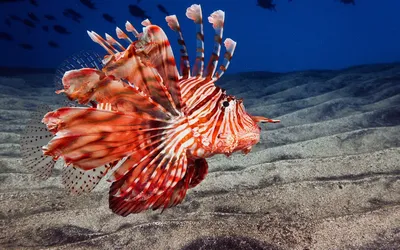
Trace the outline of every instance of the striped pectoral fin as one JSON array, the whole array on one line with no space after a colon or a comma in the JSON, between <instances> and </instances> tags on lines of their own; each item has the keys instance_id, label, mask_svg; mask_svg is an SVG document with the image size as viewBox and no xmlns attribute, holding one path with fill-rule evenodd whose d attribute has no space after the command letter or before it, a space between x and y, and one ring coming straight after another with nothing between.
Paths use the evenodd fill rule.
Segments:
<instances>
[{"instance_id":1,"label":"striped pectoral fin","mask_svg":"<svg viewBox=\"0 0 400 250\"><path fill-rule=\"evenodd\" d=\"M147 209L152 209L165 208L173 206L181 202L185 196L193 170L187 170L187 162L186 155L184 154L162 160L155 166L147 166L148 161L144 161L145 164L139 164L120 179L112 184L110 191L109 198L110 207L114 213L125 216L131 213L137 213Z\"/></svg>"},{"instance_id":2,"label":"striped pectoral fin","mask_svg":"<svg viewBox=\"0 0 400 250\"><path fill-rule=\"evenodd\" d=\"M110 206L113 211L118 214L125 215L160 206L169 207L173 204L177 204L175 191L175 186L185 178L190 178L185 176L193 174L188 173L188 162L186 150L194 141L191 135L191 130L185 122L185 120L172 128L169 128L164 135L157 138L152 145L144 145L138 150L132 153L130 157L120 166L116 169L111 180L113 183L110 190Z\"/></svg>"},{"instance_id":3,"label":"striped pectoral fin","mask_svg":"<svg viewBox=\"0 0 400 250\"><path fill-rule=\"evenodd\" d=\"M63 157L67 164L71 164L85 170L92 169L123 158L134 150L136 146L146 140L148 135L145 133L156 133L163 131L163 127L169 124L165 121L156 119L141 113L123 113L92 108L62 108L48 114L42 119L56 136L43 148L45 155L53 156L56 159Z\"/></svg>"},{"instance_id":4,"label":"striped pectoral fin","mask_svg":"<svg viewBox=\"0 0 400 250\"><path fill-rule=\"evenodd\" d=\"M35 176L40 178L45 179L49 178L55 165L56 161L51 157L43 155L42 148L45 145L53 138L53 134L48 130L45 124L41 123L41 120L44 115L52 109L46 105L41 105L36 111L32 113L31 119L26 127L20 137L20 141L22 160L23 165L31 171L32 171Z\"/></svg>"}]
</instances>

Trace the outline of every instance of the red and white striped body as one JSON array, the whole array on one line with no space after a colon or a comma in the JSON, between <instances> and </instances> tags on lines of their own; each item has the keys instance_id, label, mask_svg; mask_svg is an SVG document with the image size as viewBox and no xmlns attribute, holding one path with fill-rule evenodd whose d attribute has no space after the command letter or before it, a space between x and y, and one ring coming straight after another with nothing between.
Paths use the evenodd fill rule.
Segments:
<instances>
[{"instance_id":1,"label":"red and white striped body","mask_svg":"<svg viewBox=\"0 0 400 250\"><path fill-rule=\"evenodd\" d=\"M127 49L108 34L103 38L94 32L87 32L93 41L100 44L110 54L104 57L102 69L86 68L66 71L62 80L64 88L56 93L65 93L68 98L82 104L91 104L93 107L66 107L47 113L42 120L53 137L41 148L45 157L37 155L37 147L29 144L29 133L22 141L28 145L23 145L24 162L43 176L48 176L56 160L63 158L66 164L63 173L63 183L73 193L90 192L109 170L113 171L109 179L112 183L109 194L110 209L114 212L124 216L151 208L155 209L175 206L183 200L187 190L199 184L206 176L208 169L206 158L216 154L229 155L236 151L250 152L251 146L259 142L260 130L256 122L280 122L266 118L250 115L245 111L242 101L226 94L224 90L214 84L228 67L236 45L232 39L226 39L224 43L226 50L223 63L216 72L220 51L225 14L221 11L215 11L208 19L215 29L214 46L210 61L204 69L204 51L202 15L200 5L192 5L185 14L197 24L197 39L196 60L191 71L185 43L176 16L165 17L169 27L177 32L180 49L180 73L178 71L169 41L162 29L146 20L141 23L145 26L141 34L127 21L126 30L132 33L139 40L133 42L121 29L117 28L117 37L128 41L129 45ZM28 130L40 135L41 127L37 125L38 130Z\"/></svg>"}]
</instances>

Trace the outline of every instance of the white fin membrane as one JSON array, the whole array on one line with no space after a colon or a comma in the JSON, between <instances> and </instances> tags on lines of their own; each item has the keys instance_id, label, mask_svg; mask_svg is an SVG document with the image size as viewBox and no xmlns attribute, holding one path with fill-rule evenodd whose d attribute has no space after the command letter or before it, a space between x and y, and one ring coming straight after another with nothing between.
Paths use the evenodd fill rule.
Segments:
<instances>
[{"instance_id":1,"label":"white fin membrane","mask_svg":"<svg viewBox=\"0 0 400 250\"><path fill-rule=\"evenodd\" d=\"M48 179L50 176L56 162L52 157L43 155L42 150L42 146L46 145L50 141L53 136L48 130L45 124L41 123L41 120L47 112L51 111L50 107L46 105L43 105L38 107L37 111L32 114L32 118L21 135L20 140L22 159L23 165L27 168L37 177L44 179Z\"/></svg>"},{"instance_id":2,"label":"white fin membrane","mask_svg":"<svg viewBox=\"0 0 400 250\"><path fill-rule=\"evenodd\" d=\"M77 167L72 165L68 166L65 166L62 171L62 182L66 189L72 194L78 195L84 193L88 193L92 191L107 172L110 166L106 165L89 170L83 170Z\"/></svg>"}]
</instances>

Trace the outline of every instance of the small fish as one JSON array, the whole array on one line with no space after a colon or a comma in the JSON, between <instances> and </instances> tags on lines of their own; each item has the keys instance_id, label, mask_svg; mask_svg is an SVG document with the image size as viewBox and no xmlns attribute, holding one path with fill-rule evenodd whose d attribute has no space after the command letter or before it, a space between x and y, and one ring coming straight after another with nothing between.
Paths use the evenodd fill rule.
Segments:
<instances>
[{"instance_id":1,"label":"small fish","mask_svg":"<svg viewBox=\"0 0 400 250\"><path fill-rule=\"evenodd\" d=\"M19 17L15 15L11 15L9 16L12 20L17 21L21 21L23 20Z\"/></svg>"},{"instance_id":2,"label":"small fish","mask_svg":"<svg viewBox=\"0 0 400 250\"><path fill-rule=\"evenodd\" d=\"M76 22L80 23L80 22L83 17L81 14L72 9L68 8L63 11L63 14L64 16L73 20Z\"/></svg>"},{"instance_id":3,"label":"small fish","mask_svg":"<svg viewBox=\"0 0 400 250\"><path fill-rule=\"evenodd\" d=\"M49 27L47 25L43 25L45 26L42 26L42 30L46 32L50 31L49 30Z\"/></svg>"},{"instance_id":4,"label":"small fish","mask_svg":"<svg viewBox=\"0 0 400 250\"><path fill-rule=\"evenodd\" d=\"M169 13L163 5L159 4L158 3L157 7L161 12L167 15L171 15Z\"/></svg>"},{"instance_id":5,"label":"small fish","mask_svg":"<svg viewBox=\"0 0 400 250\"><path fill-rule=\"evenodd\" d=\"M129 5L128 8L129 8L129 12L130 12L132 16L141 18L142 19L150 19L150 17L146 15L146 13L143 9L136 5Z\"/></svg>"},{"instance_id":6,"label":"small fish","mask_svg":"<svg viewBox=\"0 0 400 250\"><path fill-rule=\"evenodd\" d=\"M11 41L13 40L13 38L9 33L5 32L0 32L0 40L4 40Z\"/></svg>"},{"instance_id":7,"label":"small fish","mask_svg":"<svg viewBox=\"0 0 400 250\"><path fill-rule=\"evenodd\" d=\"M273 0L257 0L257 6L262 7L260 8L268 9L272 11L276 11L276 4L273 3Z\"/></svg>"},{"instance_id":8,"label":"small fish","mask_svg":"<svg viewBox=\"0 0 400 250\"><path fill-rule=\"evenodd\" d=\"M60 25L54 25L53 28L55 31L61 34L71 34L71 32L70 32L64 27Z\"/></svg>"},{"instance_id":9,"label":"small fish","mask_svg":"<svg viewBox=\"0 0 400 250\"><path fill-rule=\"evenodd\" d=\"M103 16L103 18L107 21L111 23L116 24L116 22L114 18L115 17L113 17L110 15L106 13L104 13Z\"/></svg>"},{"instance_id":10,"label":"small fish","mask_svg":"<svg viewBox=\"0 0 400 250\"><path fill-rule=\"evenodd\" d=\"M346 4L350 4L355 5L355 0L340 0L341 3Z\"/></svg>"},{"instance_id":11,"label":"small fish","mask_svg":"<svg viewBox=\"0 0 400 250\"><path fill-rule=\"evenodd\" d=\"M48 41L48 45L53 48L59 48L59 46L56 42L52 41Z\"/></svg>"},{"instance_id":12,"label":"small fish","mask_svg":"<svg viewBox=\"0 0 400 250\"><path fill-rule=\"evenodd\" d=\"M36 26L33 22L27 19L24 19L23 22L26 26L33 28L37 27Z\"/></svg>"},{"instance_id":13,"label":"small fish","mask_svg":"<svg viewBox=\"0 0 400 250\"><path fill-rule=\"evenodd\" d=\"M186 16L195 22L197 31L196 59L192 69L177 17L173 15L165 17L169 27L178 34L180 49L180 72L177 68L170 42L161 27L152 24L147 20L143 22L143 32L139 33L128 21L124 27L139 40L132 41L125 32L117 27L117 37L130 42L129 48L125 48L107 33L104 39L93 31L88 31L90 38L104 48L108 53L103 60L103 67L96 62L96 57L74 58L80 64L79 68L68 67L62 78L63 89L56 92L89 107L63 107L39 117L28 126L21 138L21 150L24 165L33 170L35 174L45 179L49 177L57 160L63 159L65 163L62 172L62 182L70 193L80 194L91 191L106 174L110 172L109 208L115 213L124 216L150 209L163 209L175 206L183 201L188 189L196 186L206 177L208 170L207 158L217 154L230 155L234 152L240 151L246 154L261 140L259 122L272 123L280 122L265 117L249 115L245 110L242 100L228 94L215 84L228 67L237 43L228 37L224 42L225 51L223 63L218 67L225 13L220 10L213 12L208 18L215 31L213 52L208 64L204 68L204 52L201 5L193 5L186 10Z\"/></svg>"},{"instance_id":14,"label":"small fish","mask_svg":"<svg viewBox=\"0 0 400 250\"><path fill-rule=\"evenodd\" d=\"M34 21L39 22L40 21L38 17L32 12L29 12L28 15L28 17L32 19Z\"/></svg>"},{"instance_id":15,"label":"small fish","mask_svg":"<svg viewBox=\"0 0 400 250\"><path fill-rule=\"evenodd\" d=\"M97 9L95 6L94 2L90 0L80 0L81 3L90 9L95 10Z\"/></svg>"},{"instance_id":16,"label":"small fish","mask_svg":"<svg viewBox=\"0 0 400 250\"><path fill-rule=\"evenodd\" d=\"M29 0L31 4L37 7L39 6L36 0Z\"/></svg>"},{"instance_id":17,"label":"small fish","mask_svg":"<svg viewBox=\"0 0 400 250\"><path fill-rule=\"evenodd\" d=\"M48 20L51 20L52 21L57 19L52 15L47 14L43 16Z\"/></svg>"},{"instance_id":18,"label":"small fish","mask_svg":"<svg viewBox=\"0 0 400 250\"><path fill-rule=\"evenodd\" d=\"M34 47L31 45L26 43L23 43L19 44L20 47L27 50L33 50Z\"/></svg>"}]
</instances>

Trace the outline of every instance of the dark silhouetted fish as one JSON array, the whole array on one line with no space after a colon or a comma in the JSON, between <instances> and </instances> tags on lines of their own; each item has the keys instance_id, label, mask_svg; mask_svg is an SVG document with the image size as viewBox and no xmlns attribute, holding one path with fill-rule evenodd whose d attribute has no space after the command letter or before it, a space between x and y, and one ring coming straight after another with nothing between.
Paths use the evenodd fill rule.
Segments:
<instances>
[{"instance_id":1,"label":"dark silhouetted fish","mask_svg":"<svg viewBox=\"0 0 400 250\"><path fill-rule=\"evenodd\" d=\"M148 18L149 19L151 18L145 14L147 13L143 10L143 9L136 5L130 5L128 6L129 8L129 12L130 12L132 16L137 17L144 19Z\"/></svg>"},{"instance_id":2,"label":"dark silhouetted fish","mask_svg":"<svg viewBox=\"0 0 400 250\"><path fill-rule=\"evenodd\" d=\"M4 22L8 27L11 27L11 22L9 18L6 18Z\"/></svg>"},{"instance_id":3,"label":"dark silhouetted fish","mask_svg":"<svg viewBox=\"0 0 400 250\"><path fill-rule=\"evenodd\" d=\"M13 37L8 33L4 32L0 32L0 40L5 40L12 41L13 39Z\"/></svg>"},{"instance_id":4,"label":"dark silhouetted fish","mask_svg":"<svg viewBox=\"0 0 400 250\"><path fill-rule=\"evenodd\" d=\"M24 0L0 0L0 4L3 3L7 3L22 2L26 0Z\"/></svg>"},{"instance_id":5,"label":"dark silhouetted fish","mask_svg":"<svg viewBox=\"0 0 400 250\"><path fill-rule=\"evenodd\" d=\"M9 16L12 20L17 21L21 21L23 20L19 17L15 15L11 15Z\"/></svg>"},{"instance_id":6,"label":"dark silhouetted fish","mask_svg":"<svg viewBox=\"0 0 400 250\"><path fill-rule=\"evenodd\" d=\"M169 16L170 14L169 13L163 5L159 4L157 6L160 11L165 14Z\"/></svg>"},{"instance_id":7,"label":"dark silhouetted fish","mask_svg":"<svg viewBox=\"0 0 400 250\"><path fill-rule=\"evenodd\" d=\"M36 26L31 20L25 19L24 18L23 23L27 26L33 28L37 27Z\"/></svg>"},{"instance_id":8,"label":"dark silhouetted fish","mask_svg":"<svg viewBox=\"0 0 400 250\"><path fill-rule=\"evenodd\" d=\"M93 2L90 0L80 0L81 3L87 7L94 10L97 9L95 6L94 2Z\"/></svg>"},{"instance_id":9,"label":"dark silhouetted fish","mask_svg":"<svg viewBox=\"0 0 400 250\"><path fill-rule=\"evenodd\" d=\"M257 6L258 6L262 8L271 10L276 11L276 4L273 3L273 0L257 0Z\"/></svg>"},{"instance_id":10,"label":"dark silhouetted fish","mask_svg":"<svg viewBox=\"0 0 400 250\"><path fill-rule=\"evenodd\" d=\"M49 15L47 14L43 16L48 20L56 20L56 19L53 15Z\"/></svg>"},{"instance_id":11,"label":"dark silhouetted fish","mask_svg":"<svg viewBox=\"0 0 400 250\"><path fill-rule=\"evenodd\" d=\"M23 43L22 43L18 45L20 46L20 47L24 49L31 50L33 49L33 46L29 44Z\"/></svg>"},{"instance_id":12,"label":"dark silhouetted fish","mask_svg":"<svg viewBox=\"0 0 400 250\"><path fill-rule=\"evenodd\" d=\"M340 2L346 4L350 4L355 5L355 0L340 0Z\"/></svg>"},{"instance_id":13,"label":"dark silhouetted fish","mask_svg":"<svg viewBox=\"0 0 400 250\"><path fill-rule=\"evenodd\" d=\"M48 45L53 48L59 48L59 46L56 42L52 41L48 41Z\"/></svg>"},{"instance_id":14,"label":"dark silhouetted fish","mask_svg":"<svg viewBox=\"0 0 400 250\"><path fill-rule=\"evenodd\" d=\"M61 34L71 34L71 32L70 32L64 27L60 25L54 25L53 28L55 31Z\"/></svg>"},{"instance_id":15,"label":"dark silhouetted fish","mask_svg":"<svg viewBox=\"0 0 400 250\"><path fill-rule=\"evenodd\" d=\"M80 22L83 17L81 14L72 9L68 8L63 11L63 15L68 18L70 18L76 22L80 23Z\"/></svg>"},{"instance_id":16,"label":"dark silhouetted fish","mask_svg":"<svg viewBox=\"0 0 400 250\"><path fill-rule=\"evenodd\" d=\"M107 21L111 23L116 24L116 22L114 18L115 17L113 17L110 15L106 13L104 13L103 16L103 18Z\"/></svg>"},{"instance_id":17,"label":"dark silhouetted fish","mask_svg":"<svg viewBox=\"0 0 400 250\"><path fill-rule=\"evenodd\" d=\"M38 7L39 6L36 0L30 0L30 3L35 6Z\"/></svg>"},{"instance_id":18,"label":"dark silhouetted fish","mask_svg":"<svg viewBox=\"0 0 400 250\"><path fill-rule=\"evenodd\" d=\"M34 21L39 22L40 21L38 17L32 12L29 12L28 14L29 18L33 20Z\"/></svg>"},{"instance_id":19,"label":"dark silhouetted fish","mask_svg":"<svg viewBox=\"0 0 400 250\"><path fill-rule=\"evenodd\" d=\"M42 26L42 29L46 32L50 31L49 30L49 27L47 25L43 25L45 26Z\"/></svg>"}]
</instances>

